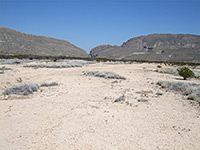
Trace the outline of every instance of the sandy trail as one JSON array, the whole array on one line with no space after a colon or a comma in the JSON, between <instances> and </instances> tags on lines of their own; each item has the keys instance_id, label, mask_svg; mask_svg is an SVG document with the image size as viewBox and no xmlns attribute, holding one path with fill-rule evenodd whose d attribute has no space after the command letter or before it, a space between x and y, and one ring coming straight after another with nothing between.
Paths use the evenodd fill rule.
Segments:
<instances>
[{"instance_id":1,"label":"sandy trail","mask_svg":"<svg viewBox=\"0 0 200 150\"><path fill-rule=\"evenodd\" d=\"M78 68L51 69L43 68L37 69L29 68L25 68L21 65L3 65L13 69L0 76L0 92L2 93L5 88L18 83L16 79L20 77L23 83L29 83L58 82L59 86L40 88L40 90L32 95L26 96L12 96L5 100L1 93L0 107L0 150L30 149L39 150L55 150L78 149L83 149L87 150L92 149L136 149L140 150L169 149L200 150L200 110L198 106L193 104L180 94L160 88L156 83L161 80L177 81L177 76L148 71L156 68L156 64L126 64L110 65L101 63L97 63ZM126 80L107 79L82 75L84 71L111 71L121 75L127 78ZM124 94L126 101L115 103L113 101ZM199 80L192 79L184 82L191 82L200 83ZM141 98L149 100L147 102L137 102ZM163 93L163 95L156 95L157 91Z\"/></svg>"}]
</instances>

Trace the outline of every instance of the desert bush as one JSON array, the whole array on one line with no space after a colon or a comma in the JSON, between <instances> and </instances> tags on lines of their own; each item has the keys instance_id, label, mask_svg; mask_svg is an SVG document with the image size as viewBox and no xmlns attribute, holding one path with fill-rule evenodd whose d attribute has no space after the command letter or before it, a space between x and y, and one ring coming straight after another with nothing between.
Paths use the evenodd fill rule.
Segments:
<instances>
[{"instance_id":1,"label":"desert bush","mask_svg":"<svg viewBox=\"0 0 200 150\"><path fill-rule=\"evenodd\" d=\"M13 70L10 68L8 68L4 66L2 67L0 67L0 74L4 74L4 71L7 70Z\"/></svg>"},{"instance_id":2,"label":"desert bush","mask_svg":"<svg viewBox=\"0 0 200 150\"><path fill-rule=\"evenodd\" d=\"M83 71L84 75L95 76L104 78L109 79L107 78L112 79L121 79L125 80L126 78L117 74L113 72L108 72L102 71L104 72L95 71L92 71L88 72L84 72Z\"/></svg>"},{"instance_id":3,"label":"desert bush","mask_svg":"<svg viewBox=\"0 0 200 150\"><path fill-rule=\"evenodd\" d=\"M12 59L0 59L0 63L3 64L7 64L12 65L21 64L28 63L32 62L32 60L24 59L19 59L16 58Z\"/></svg>"},{"instance_id":4,"label":"desert bush","mask_svg":"<svg viewBox=\"0 0 200 150\"><path fill-rule=\"evenodd\" d=\"M81 67L87 64L91 64L96 63L95 61L91 61L79 60L57 60L57 62L49 64L34 64L24 65L24 67L40 68L66 68L77 67Z\"/></svg>"},{"instance_id":5,"label":"desert bush","mask_svg":"<svg viewBox=\"0 0 200 150\"><path fill-rule=\"evenodd\" d=\"M27 95L31 94L39 89L39 86L36 84L22 84L20 85L16 85L10 88L5 89L4 92L5 95L15 94L20 95Z\"/></svg>"},{"instance_id":6,"label":"desert bush","mask_svg":"<svg viewBox=\"0 0 200 150\"><path fill-rule=\"evenodd\" d=\"M49 65L37 64L33 64L29 65L25 65L24 67L37 68L65 68L78 67L82 67L82 65L78 64L53 64Z\"/></svg>"},{"instance_id":7,"label":"desert bush","mask_svg":"<svg viewBox=\"0 0 200 150\"><path fill-rule=\"evenodd\" d=\"M0 70L13 70L10 68L8 68L4 66L2 67L0 67Z\"/></svg>"},{"instance_id":8,"label":"desert bush","mask_svg":"<svg viewBox=\"0 0 200 150\"><path fill-rule=\"evenodd\" d=\"M28 65L24 65L23 67L32 68L44 68L45 66L46 65L38 64L32 64Z\"/></svg>"},{"instance_id":9,"label":"desert bush","mask_svg":"<svg viewBox=\"0 0 200 150\"><path fill-rule=\"evenodd\" d=\"M178 75L178 73L177 69L173 68L166 68L162 69L158 69L154 71L157 72L162 73L173 74Z\"/></svg>"},{"instance_id":10,"label":"desert bush","mask_svg":"<svg viewBox=\"0 0 200 150\"><path fill-rule=\"evenodd\" d=\"M200 71L194 70L192 70L194 74L194 77L200 79Z\"/></svg>"},{"instance_id":11,"label":"desert bush","mask_svg":"<svg viewBox=\"0 0 200 150\"><path fill-rule=\"evenodd\" d=\"M187 67L181 67L183 68L178 68L177 70L179 75L183 77L185 81L187 78L193 77L195 76L195 75L192 70L191 70Z\"/></svg>"},{"instance_id":12,"label":"desert bush","mask_svg":"<svg viewBox=\"0 0 200 150\"><path fill-rule=\"evenodd\" d=\"M200 84L191 83L177 82L160 81L159 81L157 84L161 86L163 88L168 88L168 89L182 93L184 95L188 95L188 97L192 97L196 99L193 100L196 100L200 102Z\"/></svg>"},{"instance_id":13,"label":"desert bush","mask_svg":"<svg viewBox=\"0 0 200 150\"><path fill-rule=\"evenodd\" d=\"M178 69L176 68L164 68L162 69L163 68L154 70L156 72L170 74L179 75ZM191 70L194 74L193 78L194 77L200 79L200 71L195 70Z\"/></svg>"},{"instance_id":14,"label":"desert bush","mask_svg":"<svg viewBox=\"0 0 200 150\"><path fill-rule=\"evenodd\" d=\"M59 84L55 82L50 82L52 83L43 83L39 86L44 87L55 86L59 85Z\"/></svg>"},{"instance_id":15,"label":"desert bush","mask_svg":"<svg viewBox=\"0 0 200 150\"><path fill-rule=\"evenodd\" d=\"M200 69L200 65L199 65L194 68L196 69Z\"/></svg>"}]
</instances>

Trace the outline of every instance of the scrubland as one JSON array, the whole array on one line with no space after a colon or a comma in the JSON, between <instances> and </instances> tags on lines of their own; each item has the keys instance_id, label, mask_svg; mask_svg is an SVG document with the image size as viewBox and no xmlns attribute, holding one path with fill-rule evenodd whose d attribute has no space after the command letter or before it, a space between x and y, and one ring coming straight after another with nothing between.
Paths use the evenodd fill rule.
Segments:
<instances>
[{"instance_id":1,"label":"scrubland","mask_svg":"<svg viewBox=\"0 0 200 150\"><path fill-rule=\"evenodd\" d=\"M50 150L83 149L136 149L140 150L153 149L177 149L198 150L200 146L200 81L199 77L200 67L189 67L195 72L195 77L184 81L178 74L176 70L178 66L167 66L163 64L145 63L102 62L78 60L58 60L55 62L48 60L0 60L0 67L0 149L4 150L17 149L46 149Z\"/></svg>"}]
</instances>

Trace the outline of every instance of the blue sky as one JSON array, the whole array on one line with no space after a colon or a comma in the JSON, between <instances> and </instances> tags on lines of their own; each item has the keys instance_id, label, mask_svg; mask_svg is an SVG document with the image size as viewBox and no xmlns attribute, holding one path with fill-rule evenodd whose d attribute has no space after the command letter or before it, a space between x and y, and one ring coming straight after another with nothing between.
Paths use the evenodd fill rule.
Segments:
<instances>
[{"instance_id":1,"label":"blue sky","mask_svg":"<svg viewBox=\"0 0 200 150\"><path fill-rule=\"evenodd\" d=\"M143 35L146 35L154 33L183 33L200 35L200 0L122 0L0 0L0 26L11 28L23 32L31 34L42 35L56 38L66 40L87 51L88 52L94 47L103 44L119 45L131 38Z\"/></svg>"}]
</instances>

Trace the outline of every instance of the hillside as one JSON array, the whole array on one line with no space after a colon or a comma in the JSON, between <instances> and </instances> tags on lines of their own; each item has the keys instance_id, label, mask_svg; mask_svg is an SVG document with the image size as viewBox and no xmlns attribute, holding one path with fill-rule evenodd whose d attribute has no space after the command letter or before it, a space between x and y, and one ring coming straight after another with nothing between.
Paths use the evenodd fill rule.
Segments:
<instances>
[{"instance_id":1,"label":"hillside","mask_svg":"<svg viewBox=\"0 0 200 150\"><path fill-rule=\"evenodd\" d=\"M160 61L167 61L196 62L200 63L200 36L196 35L184 34L152 34L150 35L133 38L124 43L120 46L102 45L96 47L91 50L90 53L91 57L95 58L107 58L114 59L139 60Z\"/></svg>"},{"instance_id":2,"label":"hillside","mask_svg":"<svg viewBox=\"0 0 200 150\"><path fill-rule=\"evenodd\" d=\"M88 54L83 50L67 41L42 36L38 36L29 34L27 34L3 27L0 27L0 54L5 55L30 55L51 56L57 56L78 57L88 57Z\"/></svg>"}]
</instances>

